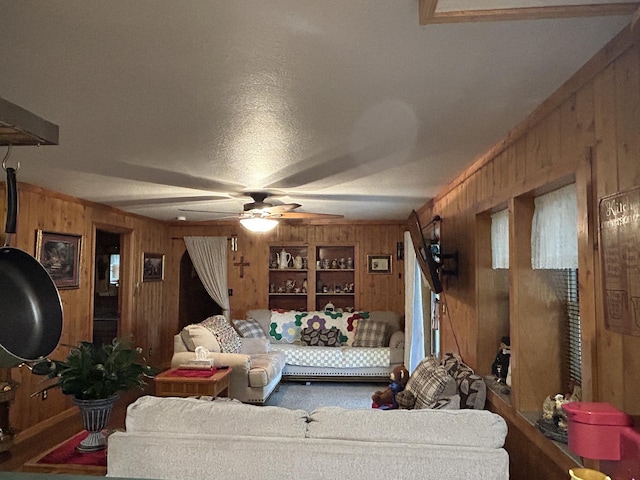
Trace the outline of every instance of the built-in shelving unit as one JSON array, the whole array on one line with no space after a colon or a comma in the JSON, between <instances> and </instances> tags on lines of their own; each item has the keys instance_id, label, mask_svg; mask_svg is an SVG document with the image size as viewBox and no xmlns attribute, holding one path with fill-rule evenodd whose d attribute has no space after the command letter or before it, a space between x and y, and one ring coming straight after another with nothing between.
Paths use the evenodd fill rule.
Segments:
<instances>
[{"instance_id":1,"label":"built-in shelving unit","mask_svg":"<svg viewBox=\"0 0 640 480\"><path fill-rule=\"evenodd\" d=\"M354 245L345 246L316 246L316 295L315 310L322 310L328 303L332 303L334 307L344 309L355 308L355 259Z\"/></svg>"},{"instance_id":2,"label":"built-in shelving unit","mask_svg":"<svg viewBox=\"0 0 640 480\"><path fill-rule=\"evenodd\" d=\"M269 246L269 308L288 310L322 310L328 303L332 303L336 309L356 309L356 254L354 245L312 245L282 244Z\"/></svg>"}]
</instances>

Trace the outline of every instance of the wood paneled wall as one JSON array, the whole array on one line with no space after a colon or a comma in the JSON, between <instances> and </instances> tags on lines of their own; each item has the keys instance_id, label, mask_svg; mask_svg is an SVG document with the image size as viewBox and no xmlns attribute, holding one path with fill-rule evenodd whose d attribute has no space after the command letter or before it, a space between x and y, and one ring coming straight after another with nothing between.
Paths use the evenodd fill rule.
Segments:
<instances>
[{"instance_id":1,"label":"wood paneled wall","mask_svg":"<svg viewBox=\"0 0 640 480\"><path fill-rule=\"evenodd\" d=\"M355 244L357 255L357 307L370 310L391 310L403 314L404 310L404 262L396 259L397 242L402 242L406 222L390 221L385 222L363 222L280 225L272 232L265 234L250 234L236 224L200 225L175 224L171 227L172 257L177 261L173 266L179 269L179 260L186 251L182 237L187 236L236 236L238 248L236 252L229 251L228 264L229 288L234 291L230 301L232 318L243 318L249 309L268 308L268 269L270 245L305 244L327 245L336 244ZM366 254L382 254L393 255L393 271L390 275L366 274ZM240 279L240 268L233 264L239 262L241 257L251 265L244 267L244 277ZM169 315L177 318L177 301L171 301ZM171 285L170 298L177 299L179 285ZM170 273L170 279L179 278L178 270ZM203 319L192 319L196 322Z\"/></svg>"},{"instance_id":2,"label":"wood paneled wall","mask_svg":"<svg viewBox=\"0 0 640 480\"><path fill-rule=\"evenodd\" d=\"M303 243L313 242L325 244L348 243L356 245L359 285L357 303L362 308L404 312L404 264L396 259L397 242L403 241L405 221L333 223L282 225L268 235L249 234L235 222L208 224L165 223L126 213L116 209L60 194L32 185L19 183L18 231L10 244L35 256L36 232L40 230L82 235L80 288L60 291L63 308L64 322L60 346L49 356L54 359L66 357L67 347L92 338L95 229L121 233L120 295L122 300L119 327L121 334L133 336L135 344L141 346L150 363L160 368L168 367L173 351L173 335L178 332L179 284L180 261L185 252L183 235L207 235L238 236L238 250L234 253L229 248L228 263L229 288L233 289L231 309L234 318L243 317L248 309L268 307L268 248L270 244ZM46 425L64 420L72 400L55 389L48 390L46 398L31 395L43 389L50 381L43 382L43 377L33 375L27 367L20 367L0 372L2 379L11 379L19 384L15 400L10 404L10 426L20 432L17 441L37 434ZM165 274L162 282L142 282L142 260L144 252L165 254ZM384 253L393 255L393 273L389 275L370 275L366 273L366 255ZM242 256L248 264L241 279L239 268L234 265ZM5 186L0 184L0 210L6 209Z\"/></svg>"},{"instance_id":3,"label":"wood paneled wall","mask_svg":"<svg viewBox=\"0 0 640 480\"><path fill-rule=\"evenodd\" d=\"M586 400L607 401L633 415L640 415L640 337L611 333L604 325L603 298L597 247L597 201L604 196L640 185L640 56L639 33L629 26L614 39L503 140L483 156L419 212L422 219L438 213L442 218L442 243L444 250L459 250L461 275L446 284L444 300L447 312L442 323L442 351L457 350L477 370L487 372L491 349L486 348L487 338L481 334L484 327L483 312L493 311L486 306L487 299L478 297L483 288L476 281L495 281L480 255L486 254L486 245L478 245L479 234L487 231L487 212L507 206L523 205L523 199L575 179L580 198L587 198L579 219L580 292L583 327L583 381L586 386ZM516 462L521 461L516 478L539 478L533 463L529 477L525 472L527 468L526 444L521 441L539 434L533 428L518 433ZM544 349L529 345L523 375L530 379L527 368L545 369ZM529 327L524 311L511 308L511 333L523 338ZM567 472L558 464L555 474L544 478L566 478ZM504 291L504 283L495 283L502 296L519 294ZM521 409L530 409L531 400L519 399ZM509 425L523 428L515 414ZM520 293L527 292L522 277ZM474 268L481 266L478 277Z\"/></svg>"},{"instance_id":4,"label":"wood paneled wall","mask_svg":"<svg viewBox=\"0 0 640 480\"><path fill-rule=\"evenodd\" d=\"M63 309L63 329L59 347L49 356L54 359L67 357L68 348L64 345L74 345L81 341L91 341L92 337L95 236L96 228L120 232L123 238L120 294L123 298L120 330L123 335L132 334L135 344L141 346L147 356L151 350L150 362L156 365L167 361L154 353L162 351L167 331L172 331L171 319L165 314L165 282L141 283L142 252L168 252L170 243L167 225L113 209L49 191L29 184L18 183L19 205L17 231L10 244L34 256L37 231L41 230L82 235L79 288L60 290ZM39 425L53 421L71 406L71 400L57 389L48 390L46 398L31 395L46 387L50 382L32 374L25 366L2 371L3 378L10 377L19 384L15 400L10 404L10 425L19 432L18 439L37 434ZM1 188L0 210L5 210L6 197L4 183Z\"/></svg>"}]
</instances>

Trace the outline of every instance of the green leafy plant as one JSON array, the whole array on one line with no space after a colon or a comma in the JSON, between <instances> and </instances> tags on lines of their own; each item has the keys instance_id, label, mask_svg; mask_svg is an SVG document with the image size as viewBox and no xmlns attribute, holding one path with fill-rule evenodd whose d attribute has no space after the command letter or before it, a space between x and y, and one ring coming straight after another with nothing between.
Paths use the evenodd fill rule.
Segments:
<instances>
[{"instance_id":1,"label":"green leafy plant","mask_svg":"<svg viewBox=\"0 0 640 480\"><path fill-rule=\"evenodd\" d=\"M57 382L53 386L60 387L64 394L72 395L81 400L103 399L111 397L120 391L135 389L142 389L146 384L145 379L154 377L157 372L154 368L148 365L142 355L141 347L133 348L128 340L115 338L111 344L107 343L97 346L89 342L81 342L76 346L72 347L65 361L55 361L48 378L57 378Z\"/></svg>"}]
</instances>

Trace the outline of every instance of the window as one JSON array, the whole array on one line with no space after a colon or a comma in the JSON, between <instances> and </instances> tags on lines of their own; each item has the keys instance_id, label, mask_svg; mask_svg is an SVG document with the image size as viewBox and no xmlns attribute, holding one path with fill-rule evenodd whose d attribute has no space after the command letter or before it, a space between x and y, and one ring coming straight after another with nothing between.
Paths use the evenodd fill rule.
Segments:
<instances>
[{"instance_id":1,"label":"window","mask_svg":"<svg viewBox=\"0 0 640 480\"><path fill-rule=\"evenodd\" d=\"M118 285L119 283L120 254L110 254L109 273L109 283L113 285Z\"/></svg>"},{"instance_id":2,"label":"window","mask_svg":"<svg viewBox=\"0 0 640 480\"><path fill-rule=\"evenodd\" d=\"M536 198L532 229L532 268L552 270L554 275L554 290L566 308L565 343L563 365L563 376L567 382L571 380L581 383L581 332L579 306L577 260L577 201L575 183Z\"/></svg>"},{"instance_id":3,"label":"window","mask_svg":"<svg viewBox=\"0 0 640 480\"><path fill-rule=\"evenodd\" d=\"M507 209L504 209L491 215L491 242L492 264L493 269L509 269L509 213Z\"/></svg>"}]
</instances>

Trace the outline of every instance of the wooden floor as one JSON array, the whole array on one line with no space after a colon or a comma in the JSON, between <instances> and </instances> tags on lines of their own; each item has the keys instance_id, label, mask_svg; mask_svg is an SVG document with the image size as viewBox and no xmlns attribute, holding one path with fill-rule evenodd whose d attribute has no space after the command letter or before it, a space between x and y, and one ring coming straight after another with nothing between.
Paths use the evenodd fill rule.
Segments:
<instances>
[{"instance_id":1,"label":"wooden floor","mask_svg":"<svg viewBox=\"0 0 640 480\"><path fill-rule=\"evenodd\" d=\"M44 452L50 448L83 430L81 419L79 414L71 416L69 420L62 425L58 424L46 431L41 435L27 439L15 444L10 451L0 455L0 471L21 471L23 465L33 458ZM147 394L151 392L143 392L138 391L134 392L120 393L121 397L114 407L107 429L124 428L125 424L126 407L141 395Z\"/></svg>"}]
</instances>

